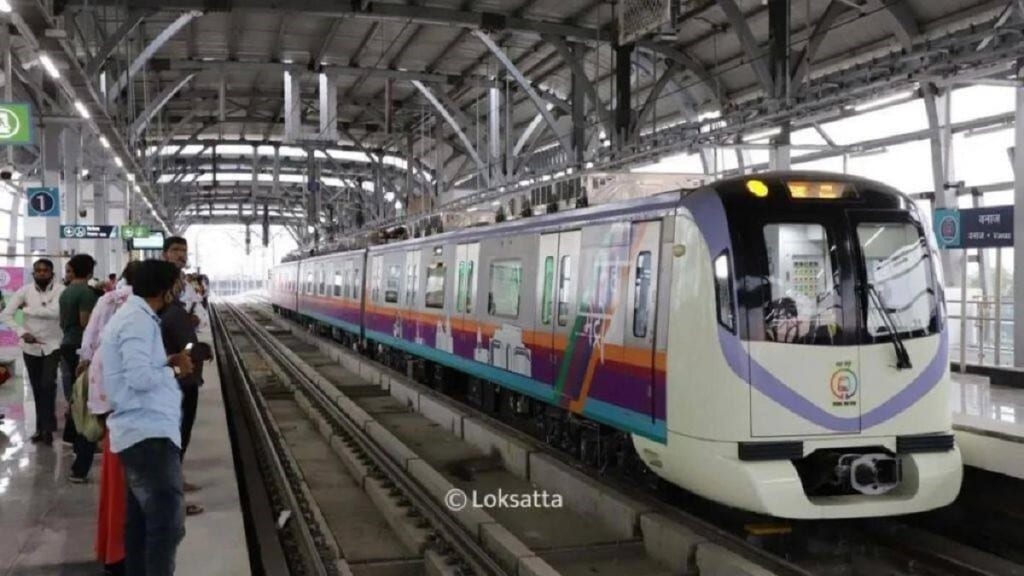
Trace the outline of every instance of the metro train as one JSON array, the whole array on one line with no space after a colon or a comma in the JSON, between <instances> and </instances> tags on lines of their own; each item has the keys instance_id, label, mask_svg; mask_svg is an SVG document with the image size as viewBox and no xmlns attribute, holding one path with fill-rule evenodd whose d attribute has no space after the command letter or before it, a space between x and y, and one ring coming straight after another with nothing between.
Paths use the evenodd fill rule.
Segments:
<instances>
[{"instance_id":1,"label":"metro train","mask_svg":"<svg viewBox=\"0 0 1024 576\"><path fill-rule=\"evenodd\" d=\"M546 437L607 460L627 450L660 478L711 500L748 511L789 518L850 518L914 513L943 506L956 499L962 479L962 461L951 430L947 328L938 254L928 222L907 195L879 182L836 174L809 172L774 172L723 180L695 189L547 214L286 262L271 270L270 295L275 311L301 319L393 363L397 357L434 371L434 382L465 381L466 396L481 404L537 420Z\"/></svg>"}]
</instances>

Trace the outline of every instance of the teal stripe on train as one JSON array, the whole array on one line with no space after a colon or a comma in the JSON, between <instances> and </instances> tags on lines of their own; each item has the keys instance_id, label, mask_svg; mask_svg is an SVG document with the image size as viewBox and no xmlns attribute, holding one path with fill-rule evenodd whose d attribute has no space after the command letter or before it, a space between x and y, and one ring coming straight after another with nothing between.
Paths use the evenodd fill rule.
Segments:
<instances>
[{"instance_id":1,"label":"teal stripe on train","mask_svg":"<svg viewBox=\"0 0 1024 576\"><path fill-rule=\"evenodd\" d=\"M391 335L375 331L367 330L366 337L441 364L498 384L550 404L556 404L555 392L552 387L522 375L448 353L434 348L397 338ZM658 442L665 443L667 438L666 423L662 420L653 420L649 415L636 412L594 399L587 399L582 414L592 419L625 431L637 434Z\"/></svg>"}]
</instances>

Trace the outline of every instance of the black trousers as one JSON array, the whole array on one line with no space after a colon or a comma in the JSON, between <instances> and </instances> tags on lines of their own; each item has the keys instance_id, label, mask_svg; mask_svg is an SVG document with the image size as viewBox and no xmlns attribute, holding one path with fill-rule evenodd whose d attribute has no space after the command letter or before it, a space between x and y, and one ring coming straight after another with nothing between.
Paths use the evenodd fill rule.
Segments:
<instances>
[{"instance_id":1,"label":"black trousers","mask_svg":"<svg viewBox=\"0 0 1024 576\"><path fill-rule=\"evenodd\" d=\"M35 403L36 433L51 433L56 431L57 425L55 412L56 407L57 374L60 361L60 353L58 349L49 354L38 356L23 354L25 364Z\"/></svg>"},{"instance_id":2,"label":"black trousers","mask_svg":"<svg viewBox=\"0 0 1024 576\"><path fill-rule=\"evenodd\" d=\"M199 385L187 385L182 387L182 409L181 432L181 447L180 456L183 461L187 449L190 442L192 430L195 422L197 412L199 392Z\"/></svg>"},{"instance_id":3,"label":"black trousers","mask_svg":"<svg viewBox=\"0 0 1024 576\"><path fill-rule=\"evenodd\" d=\"M83 478L87 476L93 464L96 443L90 442L78 433L71 415L70 406L75 375L79 361L77 350L78 346L62 346L60 350L62 362L64 393L69 406L69 410L66 416L64 436L72 442L75 458L70 470L74 476Z\"/></svg>"}]
</instances>

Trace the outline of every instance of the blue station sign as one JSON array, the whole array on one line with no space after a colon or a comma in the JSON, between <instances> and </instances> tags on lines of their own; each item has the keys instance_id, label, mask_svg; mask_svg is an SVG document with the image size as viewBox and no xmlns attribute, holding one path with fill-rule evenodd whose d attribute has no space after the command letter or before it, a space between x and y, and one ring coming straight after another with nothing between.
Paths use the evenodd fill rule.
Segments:
<instances>
[{"instance_id":1,"label":"blue station sign","mask_svg":"<svg viewBox=\"0 0 1024 576\"><path fill-rule=\"evenodd\" d=\"M998 206L957 210L935 209L933 224L936 238L940 248L945 249L1013 247L1013 206Z\"/></svg>"}]
</instances>

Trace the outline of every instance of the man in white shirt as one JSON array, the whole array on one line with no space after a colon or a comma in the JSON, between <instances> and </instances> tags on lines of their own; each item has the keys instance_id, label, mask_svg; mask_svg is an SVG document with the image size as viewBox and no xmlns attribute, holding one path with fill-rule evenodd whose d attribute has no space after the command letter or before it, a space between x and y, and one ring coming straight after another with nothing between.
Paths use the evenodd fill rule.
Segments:
<instances>
[{"instance_id":1,"label":"man in white shirt","mask_svg":"<svg viewBox=\"0 0 1024 576\"><path fill-rule=\"evenodd\" d=\"M40 259L33 264L33 281L16 291L0 317L0 323L14 327L22 342L21 347L35 402L36 418L36 433L30 438L33 443L41 442L49 446L57 426L55 412L57 371L60 360L59 350L63 335L59 321L59 299L64 287L54 280L54 270L52 260ZM14 315L17 310L22 310L24 315L24 326L14 326Z\"/></svg>"}]
</instances>

